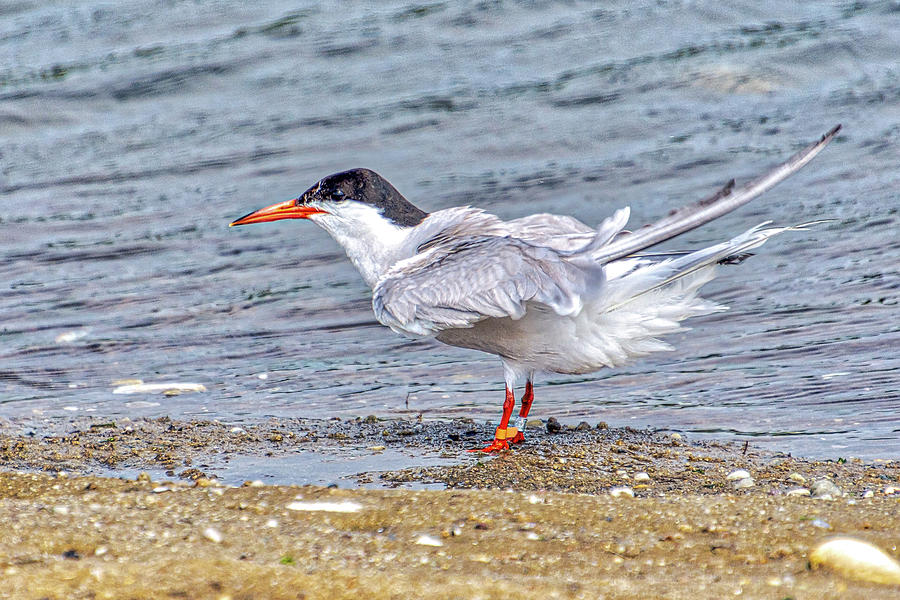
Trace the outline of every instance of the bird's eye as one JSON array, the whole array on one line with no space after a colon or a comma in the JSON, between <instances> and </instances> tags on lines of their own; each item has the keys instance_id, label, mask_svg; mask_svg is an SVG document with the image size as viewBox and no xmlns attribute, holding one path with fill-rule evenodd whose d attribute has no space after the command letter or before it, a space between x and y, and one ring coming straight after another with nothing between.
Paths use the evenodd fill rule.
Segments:
<instances>
[{"instance_id":1,"label":"bird's eye","mask_svg":"<svg viewBox=\"0 0 900 600\"><path fill-rule=\"evenodd\" d=\"M343 191L338 189L331 192L330 197L332 200L336 201L340 201L344 199L345 195Z\"/></svg>"}]
</instances>

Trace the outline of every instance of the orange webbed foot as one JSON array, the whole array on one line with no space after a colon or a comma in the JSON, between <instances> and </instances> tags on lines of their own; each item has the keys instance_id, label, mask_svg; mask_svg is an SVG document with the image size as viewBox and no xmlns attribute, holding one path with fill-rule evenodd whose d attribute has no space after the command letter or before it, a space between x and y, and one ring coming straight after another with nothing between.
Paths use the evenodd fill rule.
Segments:
<instances>
[{"instance_id":1,"label":"orange webbed foot","mask_svg":"<svg viewBox=\"0 0 900 600\"><path fill-rule=\"evenodd\" d=\"M466 451L471 452L479 452L488 453L497 452L510 449L507 440L503 439L494 439L491 444L483 448L473 448Z\"/></svg>"}]
</instances>

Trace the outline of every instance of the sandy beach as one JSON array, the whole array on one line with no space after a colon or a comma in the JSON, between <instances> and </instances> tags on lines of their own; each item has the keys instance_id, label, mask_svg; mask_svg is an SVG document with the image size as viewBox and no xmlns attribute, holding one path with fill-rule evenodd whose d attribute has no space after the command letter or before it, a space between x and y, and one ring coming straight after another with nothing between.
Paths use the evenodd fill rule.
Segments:
<instances>
[{"instance_id":1,"label":"sandy beach","mask_svg":"<svg viewBox=\"0 0 900 600\"><path fill-rule=\"evenodd\" d=\"M900 464L889 461L815 461L763 452L749 446L687 440L665 434L584 426L549 434L546 427L530 427L526 444L495 457L476 457L463 450L488 429L471 422L380 421L373 418L345 421L291 420L248 428L213 422L79 420L66 424L64 435L28 435L7 423L0 444L5 471L0 474L2 597L17 598L647 598L777 597L782 598L896 598L898 586L861 582L826 568L810 569L809 554L816 545L840 535L865 540L896 559L900 526ZM357 484L403 488L377 489L264 484L256 480L228 486L196 465L215 465L220 455L288 456L299 449L333 452L338 446L374 455L399 447L440 452L448 464L353 474ZM84 474L112 468L149 470L129 480ZM162 468L173 476L152 478ZM426 485L445 489L406 489Z\"/></svg>"}]
</instances>

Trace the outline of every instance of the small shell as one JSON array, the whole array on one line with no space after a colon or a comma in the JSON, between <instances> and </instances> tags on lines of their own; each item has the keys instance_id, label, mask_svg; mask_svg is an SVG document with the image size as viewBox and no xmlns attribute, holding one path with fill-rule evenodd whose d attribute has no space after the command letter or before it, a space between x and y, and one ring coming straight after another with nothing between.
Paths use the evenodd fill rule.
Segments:
<instances>
[{"instance_id":1,"label":"small shell","mask_svg":"<svg viewBox=\"0 0 900 600\"><path fill-rule=\"evenodd\" d=\"M751 477L745 477L747 478L742 478L735 481L732 483L734 489L744 489L752 487L755 485L755 480Z\"/></svg>"},{"instance_id":2,"label":"small shell","mask_svg":"<svg viewBox=\"0 0 900 600\"><path fill-rule=\"evenodd\" d=\"M736 470L728 474L726 478L727 480L732 481L745 479L751 477L750 473L746 470L740 469L741 470Z\"/></svg>"},{"instance_id":3,"label":"small shell","mask_svg":"<svg viewBox=\"0 0 900 600\"><path fill-rule=\"evenodd\" d=\"M421 545L438 547L443 546L443 543L439 540L431 536L425 534L421 534L415 542L417 545Z\"/></svg>"},{"instance_id":4,"label":"small shell","mask_svg":"<svg viewBox=\"0 0 900 600\"><path fill-rule=\"evenodd\" d=\"M629 497L634 497L634 491L630 487L624 486L618 486L610 489L609 494L614 497L620 497L624 496Z\"/></svg>"},{"instance_id":5,"label":"small shell","mask_svg":"<svg viewBox=\"0 0 900 600\"><path fill-rule=\"evenodd\" d=\"M297 501L287 504L286 509L294 511L314 511L329 512L352 513L358 512L363 508L360 504L351 501L329 502L324 501L320 502L306 502Z\"/></svg>"},{"instance_id":6,"label":"small shell","mask_svg":"<svg viewBox=\"0 0 900 600\"><path fill-rule=\"evenodd\" d=\"M811 553L809 558L810 566L815 569L821 566L829 567L838 573L846 577L858 580L884 584L900 584L900 564L875 546L867 542L850 538L835 538L821 544Z\"/></svg>"},{"instance_id":7,"label":"small shell","mask_svg":"<svg viewBox=\"0 0 900 600\"><path fill-rule=\"evenodd\" d=\"M211 527L207 527L203 532L203 536L214 543L221 543L223 539L223 536L221 532L215 528Z\"/></svg>"}]
</instances>

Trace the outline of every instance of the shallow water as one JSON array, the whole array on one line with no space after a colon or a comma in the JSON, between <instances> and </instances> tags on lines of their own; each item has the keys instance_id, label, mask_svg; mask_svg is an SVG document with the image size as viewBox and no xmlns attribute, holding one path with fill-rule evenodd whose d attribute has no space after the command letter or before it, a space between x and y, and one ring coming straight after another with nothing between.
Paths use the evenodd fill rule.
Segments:
<instances>
[{"instance_id":1,"label":"shallow water","mask_svg":"<svg viewBox=\"0 0 900 600\"><path fill-rule=\"evenodd\" d=\"M533 2L428 3L382 2L348 8L342 3L155 2L16 2L0 9L0 415L36 421L74 414L198 416L249 422L273 416L415 415L496 418L502 399L502 372L494 358L425 341L405 341L373 321L367 288L333 241L310 223L286 222L229 230L226 223L253 209L295 196L325 174L359 165L374 168L426 211L471 202L508 218L548 210L595 223L622 205L631 205L635 225L706 194L731 178L750 178L840 122L846 127L837 141L803 171L749 206L681 239L686 248L721 240L766 219L785 224L833 218L830 224L777 237L741 266L725 268L706 294L732 307L729 312L692 321L693 330L671 337L677 351L589 377L550 375L540 380L533 414L752 440L771 449L816 456L898 457L899 239L897 235L900 149L900 11L894 2L805 6L779 2L610 4ZM208 392L170 397L113 395L114 380L203 382Z\"/></svg>"}]
</instances>

